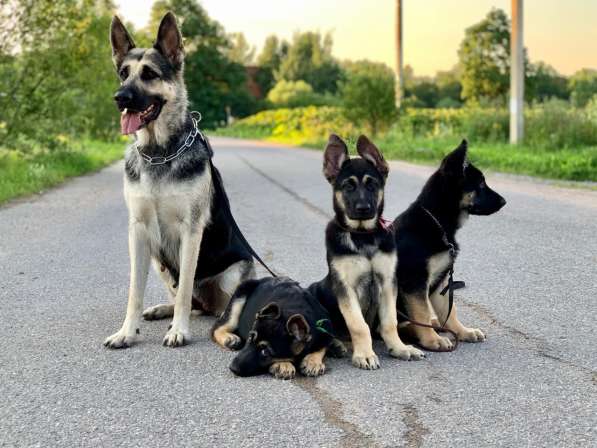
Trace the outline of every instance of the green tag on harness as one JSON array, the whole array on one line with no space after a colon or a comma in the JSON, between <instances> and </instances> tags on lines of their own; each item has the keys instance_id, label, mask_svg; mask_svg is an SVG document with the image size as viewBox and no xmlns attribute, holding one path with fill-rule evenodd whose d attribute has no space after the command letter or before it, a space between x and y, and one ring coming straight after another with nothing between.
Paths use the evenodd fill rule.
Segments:
<instances>
[{"instance_id":1,"label":"green tag on harness","mask_svg":"<svg viewBox=\"0 0 597 448\"><path fill-rule=\"evenodd\" d=\"M331 322L330 319L321 319L317 321L316 322L316 329L321 332L329 335L333 337L335 336L327 329L323 326L325 322L330 322L330 326L331 326Z\"/></svg>"}]
</instances>

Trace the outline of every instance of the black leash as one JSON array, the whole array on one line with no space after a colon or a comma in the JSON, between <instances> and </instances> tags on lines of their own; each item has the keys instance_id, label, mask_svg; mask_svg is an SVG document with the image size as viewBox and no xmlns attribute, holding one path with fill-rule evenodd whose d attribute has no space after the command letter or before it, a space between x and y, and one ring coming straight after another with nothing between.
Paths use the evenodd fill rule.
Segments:
<instances>
[{"instance_id":1,"label":"black leash","mask_svg":"<svg viewBox=\"0 0 597 448\"><path fill-rule=\"evenodd\" d=\"M444 328L446 323L449 318L452 311L454 298L454 282L453 278L454 268L454 259L456 252L454 245L448 240L446 232L441 224L433 214L427 209L420 204L421 209L422 209L431 217L442 233L442 239L448 248L448 251L452 261L449 272L448 284L440 293L443 297L448 291L449 306L447 315L441 328Z\"/></svg>"},{"instance_id":2,"label":"black leash","mask_svg":"<svg viewBox=\"0 0 597 448\"><path fill-rule=\"evenodd\" d=\"M273 277L278 277L266 264L248 242L238 226L232 214L229 199L223 187L223 181L221 175L212 162L213 150L206 136L201 133L200 134L210 154L209 163L213 183L217 192L222 196L224 203L224 212L227 218L231 223L234 232L239 238L241 242L249 252Z\"/></svg>"}]
</instances>

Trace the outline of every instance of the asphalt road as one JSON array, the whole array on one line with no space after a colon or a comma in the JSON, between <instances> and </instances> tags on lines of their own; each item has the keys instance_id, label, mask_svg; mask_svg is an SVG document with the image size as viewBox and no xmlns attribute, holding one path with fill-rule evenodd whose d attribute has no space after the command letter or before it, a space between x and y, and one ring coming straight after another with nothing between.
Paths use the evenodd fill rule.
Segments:
<instances>
[{"instance_id":1,"label":"asphalt road","mask_svg":"<svg viewBox=\"0 0 597 448\"><path fill-rule=\"evenodd\" d=\"M431 353L426 360L410 363L389 358L381 344L376 347L382 366L378 371L362 371L351 366L349 358L328 361L328 373L317 379L300 378L287 382L267 377L236 379L227 368L234 354L219 349L207 336L214 318L198 317L192 321L193 340L189 346L175 349L161 347L168 321L143 322L141 343L127 350L108 350L102 346L103 339L120 327L124 314L128 286L127 217L121 190L122 164L118 164L96 174L79 178L53 191L0 208L0 323L0 446L124 446L128 447L189 446L263 447L268 446L382 447L457 446L595 446L597 435L597 349L595 327L597 284L597 193L508 176L488 175L489 184L506 197L509 204L495 217L472 217L459 234L462 250L455 275L469 286L456 295L463 322L483 328L489 339L484 344L462 344L456 353ZM325 271L324 226L331 212L331 192L321 173L321 152L213 138L216 165L221 169L237 220L251 243L275 269L306 284L323 276ZM431 169L393 162L386 195L387 217L393 217L413 200ZM146 296L146 306L163 302L166 294L152 272Z\"/></svg>"}]
</instances>

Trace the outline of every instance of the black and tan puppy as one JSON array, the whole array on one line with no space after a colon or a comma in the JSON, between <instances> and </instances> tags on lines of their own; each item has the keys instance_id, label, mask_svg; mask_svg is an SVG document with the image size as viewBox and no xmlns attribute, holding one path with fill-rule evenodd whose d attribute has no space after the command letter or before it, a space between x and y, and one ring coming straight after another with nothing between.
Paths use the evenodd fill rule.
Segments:
<instances>
[{"instance_id":1,"label":"black and tan puppy","mask_svg":"<svg viewBox=\"0 0 597 448\"><path fill-rule=\"evenodd\" d=\"M295 377L295 365L299 365L302 373L307 376L319 376L325 372L324 356L328 347L333 341L333 330L328 312L310 293L296 282L288 278L280 277L246 281L239 287L230 302L225 312L217 321L212 330L212 339L221 346L233 350L242 349L232 362L230 369L238 376L251 376L269 372L277 378L288 379Z\"/></svg>"},{"instance_id":2,"label":"black and tan puppy","mask_svg":"<svg viewBox=\"0 0 597 448\"><path fill-rule=\"evenodd\" d=\"M399 307L403 306L409 317L421 323L439 325L446 320L449 306L448 295L442 293L448 281L449 274L458 253L458 245L455 239L456 233L470 215L490 215L501 209L506 203L505 199L487 186L483 173L467 160L467 142L463 140L459 147L445 157L440 167L429 179L414 203L393 222L398 254L398 265L397 274L399 290ZM415 336L421 346L433 350L451 350L452 342L432 329L408 324L405 328ZM458 320L456 306L454 305L444 327L455 332L459 339L468 342L479 342L485 340L485 334L479 329L466 327Z\"/></svg>"},{"instance_id":3,"label":"black and tan puppy","mask_svg":"<svg viewBox=\"0 0 597 448\"><path fill-rule=\"evenodd\" d=\"M393 235L383 224L381 218L384 205L384 188L389 168L380 151L364 136L359 137L357 144L358 158L350 158L346 144L337 135L331 135L324 156L324 175L333 187L333 200L335 216L326 229L327 258L329 271L326 277L309 288L334 316L340 314L350 334L353 346L352 364L362 369L377 369L379 365L378 357L373 351L370 327L379 323L378 331L388 348L390 355L404 360L421 358L424 354L413 346L405 345L399 338L397 328L396 294L397 290L395 273L397 260L396 249Z\"/></svg>"}]
</instances>

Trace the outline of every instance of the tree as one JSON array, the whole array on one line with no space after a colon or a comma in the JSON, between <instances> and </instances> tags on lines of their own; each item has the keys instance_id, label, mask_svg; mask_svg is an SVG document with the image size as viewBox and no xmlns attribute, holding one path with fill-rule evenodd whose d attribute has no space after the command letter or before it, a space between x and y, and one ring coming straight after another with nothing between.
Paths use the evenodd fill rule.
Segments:
<instances>
[{"instance_id":1,"label":"tree","mask_svg":"<svg viewBox=\"0 0 597 448\"><path fill-rule=\"evenodd\" d=\"M438 88L439 100L435 107L440 107L439 103L450 105L450 107L457 107L462 104L461 98L462 88L458 65L450 70L446 71L438 71L435 76L435 82Z\"/></svg>"},{"instance_id":2,"label":"tree","mask_svg":"<svg viewBox=\"0 0 597 448\"><path fill-rule=\"evenodd\" d=\"M569 81L569 87L571 94L572 103L576 106L583 107L589 102L593 96L597 94L597 70L584 68L578 71L573 75L571 77Z\"/></svg>"},{"instance_id":3,"label":"tree","mask_svg":"<svg viewBox=\"0 0 597 448\"><path fill-rule=\"evenodd\" d=\"M527 100L534 100L543 102L551 98L568 99L570 95L568 88L568 81L565 77L560 75L553 67L543 62L539 62L535 64L530 64L528 72L528 76L525 83L525 96Z\"/></svg>"},{"instance_id":4,"label":"tree","mask_svg":"<svg viewBox=\"0 0 597 448\"><path fill-rule=\"evenodd\" d=\"M510 34L511 24L505 12L499 9L492 9L482 21L472 26L465 31L465 36L458 51L460 64L462 71L462 98L473 102L485 99L505 101L510 85ZM528 67L528 63L525 50L525 67Z\"/></svg>"},{"instance_id":5,"label":"tree","mask_svg":"<svg viewBox=\"0 0 597 448\"><path fill-rule=\"evenodd\" d=\"M257 63L259 70L256 76L256 81L259 85L262 91L262 92L268 93L275 83L274 74L278 69L283 58L285 58L288 52L288 43L285 41L280 41L276 35L269 35L266 39L262 50L257 59Z\"/></svg>"},{"instance_id":6,"label":"tree","mask_svg":"<svg viewBox=\"0 0 597 448\"><path fill-rule=\"evenodd\" d=\"M275 73L275 77L278 81L282 79L290 81L304 80L313 87L314 91L318 93L336 93L338 81L342 79L342 71L338 63L331 54L333 42L330 33L323 36L317 32L306 32L304 33L295 33L286 58L281 63L279 68Z\"/></svg>"},{"instance_id":7,"label":"tree","mask_svg":"<svg viewBox=\"0 0 597 448\"><path fill-rule=\"evenodd\" d=\"M255 48L248 43L243 33L232 33L228 35L231 42L231 48L227 52L227 57L232 61L245 66L252 65L255 57Z\"/></svg>"},{"instance_id":8,"label":"tree","mask_svg":"<svg viewBox=\"0 0 597 448\"><path fill-rule=\"evenodd\" d=\"M181 24L181 31L185 40L185 77L191 109L196 109L202 113L202 125L208 127L218 125L226 120L226 110L229 106L233 116L244 116L254 112L256 106L247 89L247 75L243 65L229 59L228 55L232 45L220 24L210 18L202 6L194 0L160 0L155 3L152 9L150 25L158 23L167 10L174 12ZM149 32L154 36L158 25Z\"/></svg>"},{"instance_id":9,"label":"tree","mask_svg":"<svg viewBox=\"0 0 597 448\"><path fill-rule=\"evenodd\" d=\"M439 90L436 84L432 81L423 80L425 81L417 82L407 90L408 96L411 96L417 99L423 107L431 108L435 107L440 98L439 94Z\"/></svg>"},{"instance_id":10,"label":"tree","mask_svg":"<svg viewBox=\"0 0 597 448\"><path fill-rule=\"evenodd\" d=\"M373 136L377 135L378 131L390 124L396 116L397 111L395 105L395 79L393 70L383 64L366 61L358 61L347 66L347 78L340 86L344 116L356 123L367 126Z\"/></svg>"},{"instance_id":11,"label":"tree","mask_svg":"<svg viewBox=\"0 0 597 448\"><path fill-rule=\"evenodd\" d=\"M116 77L113 70L106 36L114 6L109 1L85 0L74 2L67 0L14 0L1 13L3 22L11 25L2 29L2 64L0 68L0 122L4 123L0 132L0 140L7 142L35 140L49 147L57 143L56 134L87 134L103 136L114 135L117 130L118 113L110 99L117 85ZM4 15L7 11L12 19L5 21ZM16 139L22 135L27 139Z\"/></svg>"}]
</instances>

